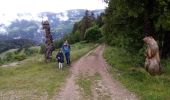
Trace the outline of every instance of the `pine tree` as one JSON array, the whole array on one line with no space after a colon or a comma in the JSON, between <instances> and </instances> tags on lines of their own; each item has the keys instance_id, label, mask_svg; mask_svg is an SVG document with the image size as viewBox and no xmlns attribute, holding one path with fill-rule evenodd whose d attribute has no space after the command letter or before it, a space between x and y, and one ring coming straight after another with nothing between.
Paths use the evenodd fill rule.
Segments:
<instances>
[{"instance_id":1,"label":"pine tree","mask_svg":"<svg viewBox=\"0 0 170 100\"><path fill-rule=\"evenodd\" d=\"M133 52L135 51L139 51L142 47L143 46L142 39L146 33L154 37L158 42L161 49L162 58L163 57L167 58L166 57L170 55L170 46L167 45L170 43L168 38L170 33L170 1L168 0L109 0L108 5L108 7L105 12L104 21L104 25L103 29L105 34L104 33L105 38L109 44L113 45L117 45Z\"/></svg>"}]
</instances>

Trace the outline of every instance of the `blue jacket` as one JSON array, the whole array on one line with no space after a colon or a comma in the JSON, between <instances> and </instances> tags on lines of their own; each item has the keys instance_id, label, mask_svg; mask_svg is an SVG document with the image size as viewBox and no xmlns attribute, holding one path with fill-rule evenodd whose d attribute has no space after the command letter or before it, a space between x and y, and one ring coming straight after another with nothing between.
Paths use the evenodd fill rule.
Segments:
<instances>
[{"instance_id":1,"label":"blue jacket","mask_svg":"<svg viewBox=\"0 0 170 100\"><path fill-rule=\"evenodd\" d=\"M69 44L64 44L62 47L63 52L66 53L70 53L70 51L71 49Z\"/></svg>"}]
</instances>

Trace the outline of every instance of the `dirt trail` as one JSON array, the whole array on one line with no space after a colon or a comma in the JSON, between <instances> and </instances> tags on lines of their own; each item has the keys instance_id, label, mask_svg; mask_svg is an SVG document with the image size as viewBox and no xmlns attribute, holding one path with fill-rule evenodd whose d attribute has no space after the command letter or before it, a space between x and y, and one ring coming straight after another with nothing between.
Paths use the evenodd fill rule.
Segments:
<instances>
[{"instance_id":1,"label":"dirt trail","mask_svg":"<svg viewBox=\"0 0 170 100\"><path fill-rule=\"evenodd\" d=\"M70 75L67 80L65 86L61 89L60 94L53 98L56 100L81 100L84 98L81 94L80 90L77 84L76 85L76 80L79 76L80 74L86 76L93 76L97 73L100 75L101 79L94 82L93 86L91 87L92 93L92 97L88 99L93 100L137 100L137 97L132 93L131 93L126 89L117 81L112 78L107 70L107 65L105 62L105 61L102 56L103 50L104 52L105 45L101 45L96 48L96 49L91 51L87 54L71 65L70 72L71 72Z\"/></svg>"}]
</instances>

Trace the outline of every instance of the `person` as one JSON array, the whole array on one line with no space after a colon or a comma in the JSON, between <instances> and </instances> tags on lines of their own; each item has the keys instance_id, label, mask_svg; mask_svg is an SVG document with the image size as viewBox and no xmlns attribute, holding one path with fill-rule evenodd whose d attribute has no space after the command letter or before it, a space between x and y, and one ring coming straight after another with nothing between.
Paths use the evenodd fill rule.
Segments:
<instances>
[{"instance_id":1,"label":"person","mask_svg":"<svg viewBox=\"0 0 170 100\"><path fill-rule=\"evenodd\" d=\"M70 51L71 49L69 44L67 40L66 40L62 47L62 49L65 55L67 64L70 65Z\"/></svg>"},{"instance_id":2,"label":"person","mask_svg":"<svg viewBox=\"0 0 170 100\"><path fill-rule=\"evenodd\" d=\"M62 69L63 67L64 60L64 56L61 49L59 49L59 51L56 56L56 58L59 64L59 69Z\"/></svg>"}]
</instances>

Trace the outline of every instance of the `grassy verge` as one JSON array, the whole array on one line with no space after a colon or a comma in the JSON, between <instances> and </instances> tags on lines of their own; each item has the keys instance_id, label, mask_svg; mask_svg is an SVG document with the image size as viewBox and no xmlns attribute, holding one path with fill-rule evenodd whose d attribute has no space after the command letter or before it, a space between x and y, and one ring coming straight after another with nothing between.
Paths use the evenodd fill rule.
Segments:
<instances>
[{"instance_id":1,"label":"grassy verge","mask_svg":"<svg viewBox=\"0 0 170 100\"><path fill-rule=\"evenodd\" d=\"M71 50L71 61L76 60L82 56L83 55L87 53L88 51L93 49L99 45L95 44L95 45L92 43L87 43L89 44L82 42L80 43L78 43L72 46L72 48L76 48L73 50Z\"/></svg>"},{"instance_id":2,"label":"grassy verge","mask_svg":"<svg viewBox=\"0 0 170 100\"><path fill-rule=\"evenodd\" d=\"M116 78L122 82L130 91L134 92L143 100L169 100L170 98L170 61L164 61L163 66L165 71L164 74L163 74L159 76L150 76L142 67L134 66L134 65L130 56L131 55L126 54L125 51L122 50L117 48L111 47L107 47L104 52L104 57L109 64L111 65L110 69L110 73L112 74L114 78Z\"/></svg>"},{"instance_id":3,"label":"grassy verge","mask_svg":"<svg viewBox=\"0 0 170 100\"><path fill-rule=\"evenodd\" d=\"M64 70L59 70L57 67L58 64L56 62L52 62L47 64L43 62L43 56L41 55L35 55L34 57L30 57L23 63L15 67L1 68L0 66L0 95L0 99L9 99L12 97L18 97L16 98L27 100L34 99L38 100L46 97L50 98L54 96L57 92L58 94L59 89L63 83L64 83L66 78L68 75L68 68L64 68ZM72 61L77 59L79 58L90 50L94 48L95 46L94 44L90 44L78 43L73 45L72 46L71 59ZM56 53L57 52L54 52L54 57Z\"/></svg>"},{"instance_id":4,"label":"grassy verge","mask_svg":"<svg viewBox=\"0 0 170 100\"><path fill-rule=\"evenodd\" d=\"M92 97L92 85L96 84L94 82L97 80L101 80L101 78L99 74L95 74L94 76L82 76L81 74L77 81L76 83L77 83L81 90L83 94L81 95L85 96L83 97L87 99Z\"/></svg>"}]
</instances>

